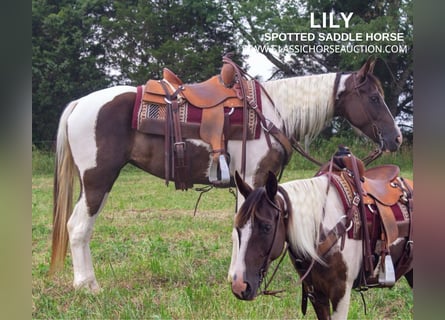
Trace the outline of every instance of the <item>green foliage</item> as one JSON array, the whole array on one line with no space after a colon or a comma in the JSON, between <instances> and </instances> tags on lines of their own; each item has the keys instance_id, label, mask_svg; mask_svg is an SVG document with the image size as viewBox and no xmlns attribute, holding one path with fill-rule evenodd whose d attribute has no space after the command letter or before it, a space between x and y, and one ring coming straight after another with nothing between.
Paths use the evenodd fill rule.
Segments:
<instances>
[{"instance_id":1,"label":"green foliage","mask_svg":"<svg viewBox=\"0 0 445 320\"><path fill-rule=\"evenodd\" d=\"M335 135L328 139L318 136L309 147L309 154L320 162L327 162L337 150L339 145L347 146L353 154L360 158L364 158L372 151L376 149L376 145L366 137L359 137L354 135L349 132L342 132L342 134ZM401 147L397 152L391 153L384 153L377 159L369 164L369 168L381 164L390 163L397 164L400 168L402 172L411 172L413 169L413 152L412 145L408 143L403 143ZM292 158L285 171L298 171L303 170L304 172L309 171L314 173L318 170L318 166L294 151ZM408 178L412 178L412 176L408 176Z\"/></svg>"},{"instance_id":2,"label":"green foliage","mask_svg":"<svg viewBox=\"0 0 445 320\"><path fill-rule=\"evenodd\" d=\"M150 78L160 78L162 68L167 67L174 71L186 82L194 82L204 80L219 72L222 64L221 57L226 52L239 52L239 44L235 41L231 25L226 22L219 3L212 1L185 0L181 1L121 1L99 0L65 1L32 0L32 35L33 59L32 64L33 86L33 143L45 140L54 140L59 116L68 102L94 91L116 84L129 84L138 85Z\"/></svg>"},{"instance_id":3,"label":"green foliage","mask_svg":"<svg viewBox=\"0 0 445 320\"><path fill-rule=\"evenodd\" d=\"M81 1L77 3L70 1L60 1L32 0L32 73L33 127L33 142L47 140L54 140L59 116L66 104L70 101L92 91L107 86L110 82L106 75L103 59L99 59L97 52L101 50L97 44L88 43L87 38L91 36L92 26L96 23L94 17L101 12L100 8L93 6L87 6L94 1Z\"/></svg>"},{"instance_id":4,"label":"green foliage","mask_svg":"<svg viewBox=\"0 0 445 320\"><path fill-rule=\"evenodd\" d=\"M410 51L405 54L389 54L381 55L375 71L383 83L387 103L393 114L409 118L413 109L412 91L413 87L412 52L413 24L412 0L376 1L321 1L305 0L278 2L270 0L236 1L187 0L177 1L122 1L100 0L64 1L32 0L32 27L33 143L54 140L59 116L67 103L88 93L115 84L140 84L151 78L160 78L163 66L172 69L186 82L194 82L203 80L218 72L221 66L221 55L227 52L235 52L237 60L241 58L241 45L262 44L265 32L309 32L310 28L308 12L354 12L351 29L335 29L335 32L402 32ZM277 68L276 77L307 73L357 69L369 55L344 53L320 55L307 54L291 55L265 55ZM286 45L283 41L275 44Z\"/></svg>"},{"instance_id":5,"label":"green foliage","mask_svg":"<svg viewBox=\"0 0 445 320\"><path fill-rule=\"evenodd\" d=\"M186 1L136 1L131 4L123 2L112 2L106 16L102 17L100 30L108 61L121 74L115 77L115 81L129 81L133 84L139 84L144 82L149 78L159 78L164 67L172 68L185 82L194 82L206 79L215 74L221 67L221 58L224 53L238 50L231 28L224 20L219 4L211 1L184 0Z\"/></svg>"},{"instance_id":6,"label":"green foliage","mask_svg":"<svg viewBox=\"0 0 445 320\"><path fill-rule=\"evenodd\" d=\"M37 148L34 144L32 150L32 169L33 175L50 175L54 173L54 155L52 152Z\"/></svg>"},{"instance_id":7,"label":"green foliage","mask_svg":"<svg viewBox=\"0 0 445 320\"><path fill-rule=\"evenodd\" d=\"M376 65L375 72L383 84L387 104L394 116L401 115L413 115L413 101L412 97L413 87L413 16L412 11L413 1L409 0L375 1L364 1L350 0L346 1L314 0L305 0L282 2L258 0L250 1L238 1L226 0L225 5L228 17L242 36L242 40L245 45L257 45L272 44L281 46L302 44L294 39L271 41L267 42L263 38L266 33L306 33L310 32L337 33L345 32L353 35L362 32L374 33L393 32L402 33L404 37L404 44L409 50L405 53L379 53L377 57L381 58ZM262 52L276 67L275 78L305 74L342 71L353 71L358 69L370 55L369 53L295 53L283 51L272 54ZM311 29L310 20L310 13L314 13L318 18L322 12L333 12L338 16L340 12L354 12L349 28L342 27L333 29ZM333 41L315 44L346 44L349 42ZM378 42L384 46L386 42Z\"/></svg>"}]
</instances>

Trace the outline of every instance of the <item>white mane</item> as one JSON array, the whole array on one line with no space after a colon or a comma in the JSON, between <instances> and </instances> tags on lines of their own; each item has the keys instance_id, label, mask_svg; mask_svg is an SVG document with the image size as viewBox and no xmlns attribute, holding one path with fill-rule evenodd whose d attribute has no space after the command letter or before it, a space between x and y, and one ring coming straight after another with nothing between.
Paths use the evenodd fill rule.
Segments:
<instances>
[{"instance_id":1,"label":"white mane","mask_svg":"<svg viewBox=\"0 0 445 320\"><path fill-rule=\"evenodd\" d=\"M316 254L316 247L319 239L320 227L323 217L323 213L324 207L332 203L327 203L328 197L326 193L328 181L327 176L314 177L316 178L296 180L280 184L288 194L292 207L292 211L289 217L288 228L287 232L290 246L297 254L309 258L313 258L321 262L321 258ZM335 208L325 208L330 210Z\"/></svg>"},{"instance_id":2,"label":"white mane","mask_svg":"<svg viewBox=\"0 0 445 320\"><path fill-rule=\"evenodd\" d=\"M283 120L285 125L286 135L290 137L294 136L297 140L309 143L324 129L333 117L334 111L334 98L333 93L336 73L328 73L319 75L301 76L270 81L262 83L263 86L269 94L277 108L277 112Z\"/></svg>"}]
</instances>

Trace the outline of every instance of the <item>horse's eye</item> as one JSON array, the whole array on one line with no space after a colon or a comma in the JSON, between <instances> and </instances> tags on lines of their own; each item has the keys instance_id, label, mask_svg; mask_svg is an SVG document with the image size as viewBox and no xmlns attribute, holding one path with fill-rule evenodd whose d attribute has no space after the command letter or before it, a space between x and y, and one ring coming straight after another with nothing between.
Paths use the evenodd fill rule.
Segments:
<instances>
[{"instance_id":1,"label":"horse's eye","mask_svg":"<svg viewBox=\"0 0 445 320\"><path fill-rule=\"evenodd\" d=\"M379 101L379 97L377 96L370 96L370 99L372 103L378 103Z\"/></svg>"},{"instance_id":2,"label":"horse's eye","mask_svg":"<svg viewBox=\"0 0 445 320\"><path fill-rule=\"evenodd\" d=\"M266 234L270 233L270 232L272 228L273 227L269 224L262 224L261 227L261 231Z\"/></svg>"}]
</instances>

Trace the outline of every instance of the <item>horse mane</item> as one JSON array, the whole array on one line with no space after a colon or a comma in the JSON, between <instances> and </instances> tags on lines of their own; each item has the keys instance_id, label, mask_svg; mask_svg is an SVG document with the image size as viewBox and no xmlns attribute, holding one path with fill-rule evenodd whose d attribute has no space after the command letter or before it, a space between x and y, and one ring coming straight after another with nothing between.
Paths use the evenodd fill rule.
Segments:
<instances>
[{"instance_id":1,"label":"horse mane","mask_svg":"<svg viewBox=\"0 0 445 320\"><path fill-rule=\"evenodd\" d=\"M258 188L252 191L242 205L237 214L235 218L235 226L238 227L244 226L248 221L250 219L254 219L256 215L251 216L252 212L256 214L259 210L257 209L262 205L260 200L267 196L266 191L264 187Z\"/></svg>"},{"instance_id":2,"label":"horse mane","mask_svg":"<svg viewBox=\"0 0 445 320\"><path fill-rule=\"evenodd\" d=\"M317 255L316 248L319 240L320 232L320 226L322 222L327 198L326 189L327 191L328 180L326 176L321 176L309 179L302 179L280 184L288 194L291 203L292 209L289 214L287 230L287 236L290 245L297 255L307 258L312 258L322 263L322 259Z\"/></svg>"},{"instance_id":3,"label":"horse mane","mask_svg":"<svg viewBox=\"0 0 445 320\"><path fill-rule=\"evenodd\" d=\"M334 89L336 73L327 73L318 75L300 76L270 81L263 83L264 87L274 101L277 113L283 120L286 133L290 137L294 136L300 142L303 138L308 143L312 141L326 126L333 117L334 113Z\"/></svg>"}]
</instances>

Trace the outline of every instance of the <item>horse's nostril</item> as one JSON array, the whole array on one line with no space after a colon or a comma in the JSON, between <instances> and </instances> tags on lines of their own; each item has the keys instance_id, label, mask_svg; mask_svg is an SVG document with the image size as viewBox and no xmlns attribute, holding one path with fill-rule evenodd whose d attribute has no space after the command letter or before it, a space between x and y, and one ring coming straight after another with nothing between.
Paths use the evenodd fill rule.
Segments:
<instances>
[{"instance_id":1,"label":"horse's nostril","mask_svg":"<svg viewBox=\"0 0 445 320\"><path fill-rule=\"evenodd\" d=\"M245 281L246 287L246 288L242 293L242 298L246 300L251 299L251 291L252 293L251 286L247 283Z\"/></svg>"},{"instance_id":2,"label":"horse's nostril","mask_svg":"<svg viewBox=\"0 0 445 320\"><path fill-rule=\"evenodd\" d=\"M396 137L396 141L400 146L402 144L403 140L403 139L402 135Z\"/></svg>"}]
</instances>

